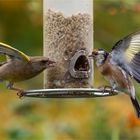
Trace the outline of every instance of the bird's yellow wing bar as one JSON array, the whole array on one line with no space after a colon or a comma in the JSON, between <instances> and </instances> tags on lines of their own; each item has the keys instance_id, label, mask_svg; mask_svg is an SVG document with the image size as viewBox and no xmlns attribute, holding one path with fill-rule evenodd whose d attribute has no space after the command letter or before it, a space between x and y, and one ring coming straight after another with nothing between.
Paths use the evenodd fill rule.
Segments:
<instances>
[{"instance_id":1,"label":"bird's yellow wing bar","mask_svg":"<svg viewBox=\"0 0 140 140\"><path fill-rule=\"evenodd\" d=\"M140 34L137 34L133 36L132 35L129 46L128 47L125 51L125 56L130 63L133 59L134 59L135 55L139 53L140 51Z\"/></svg>"},{"instance_id":2,"label":"bird's yellow wing bar","mask_svg":"<svg viewBox=\"0 0 140 140\"><path fill-rule=\"evenodd\" d=\"M111 63L120 67L127 73L134 77L136 81L137 80L140 84L140 31L133 33L123 38L114 45L111 52L111 57L110 61Z\"/></svg>"},{"instance_id":3,"label":"bird's yellow wing bar","mask_svg":"<svg viewBox=\"0 0 140 140\"><path fill-rule=\"evenodd\" d=\"M0 42L0 53L3 54L8 55L10 57L14 59L15 58L21 59L21 60L25 61L29 61L30 60L28 56L22 52L12 47L11 46L4 43Z\"/></svg>"}]
</instances>

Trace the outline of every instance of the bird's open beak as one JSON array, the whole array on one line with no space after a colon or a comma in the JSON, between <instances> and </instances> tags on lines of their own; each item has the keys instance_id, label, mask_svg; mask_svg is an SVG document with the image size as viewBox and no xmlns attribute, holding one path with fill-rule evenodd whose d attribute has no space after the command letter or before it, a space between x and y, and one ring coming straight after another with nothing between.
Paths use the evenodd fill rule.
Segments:
<instances>
[{"instance_id":1,"label":"bird's open beak","mask_svg":"<svg viewBox=\"0 0 140 140\"><path fill-rule=\"evenodd\" d=\"M56 62L51 60L49 60L48 63L49 67L54 67Z\"/></svg>"},{"instance_id":2,"label":"bird's open beak","mask_svg":"<svg viewBox=\"0 0 140 140\"><path fill-rule=\"evenodd\" d=\"M87 56L90 58L94 59L98 53L99 52L95 49L94 49L91 55Z\"/></svg>"},{"instance_id":3,"label":"bird's open beak","mask_svg":"<svg viewBox=\"0 0 140 140\"><path fill-rule=\"evenodd\" d=\"M94 59L96 55L93 51L92 54L87 57Z\"/></svg>"},{"instance_id":4,"label":"bird's open beak","mask_svg":"<svg viewBox=\"0 0 140 140\"><path fill-rule=\"evenodd\" d=\"M94 58L96 56L92 54L88 56L90 58Z\"/></svg>"}]
</instances>

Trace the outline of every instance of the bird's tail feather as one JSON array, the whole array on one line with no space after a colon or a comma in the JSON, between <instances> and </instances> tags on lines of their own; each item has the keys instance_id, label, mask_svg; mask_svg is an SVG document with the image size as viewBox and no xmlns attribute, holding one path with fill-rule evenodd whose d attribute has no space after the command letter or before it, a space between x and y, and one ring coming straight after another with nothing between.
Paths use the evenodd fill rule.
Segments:
<instances>
[{"instance_id":1,"label":"bird's tail feather","mask_svg":"<svg viewBox=\"0 0 140 140\"><path fill-rule=\"evenodd\" d=\"M138 118L140 118L140 107L138 102L136 98L134 99L131 97L130 97L133 105Z\"/></svg>"}]
</instances>

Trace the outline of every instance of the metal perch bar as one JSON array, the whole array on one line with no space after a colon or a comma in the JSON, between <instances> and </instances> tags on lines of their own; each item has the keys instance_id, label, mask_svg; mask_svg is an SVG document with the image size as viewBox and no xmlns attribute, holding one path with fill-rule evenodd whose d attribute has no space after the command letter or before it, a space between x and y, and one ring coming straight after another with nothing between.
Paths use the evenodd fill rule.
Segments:
<instances>
[{"instance_id":1,"label":"metal perch bar","mask_svg":"<svg viewBox=\"0 0 140 140\"><path fill-rule=\"evenodd\" d=\"M64 89L60 88L56 88L58 89L42 89L32 90L28 90L23 92L23 96L28 97L45 98L87 98L102 97L118 95L119 93L119 91L115 90L114 89L113 93L111 89L107 89L103 90L105 89L89 88L62 88Z\"/></svg>"}]
</instances>

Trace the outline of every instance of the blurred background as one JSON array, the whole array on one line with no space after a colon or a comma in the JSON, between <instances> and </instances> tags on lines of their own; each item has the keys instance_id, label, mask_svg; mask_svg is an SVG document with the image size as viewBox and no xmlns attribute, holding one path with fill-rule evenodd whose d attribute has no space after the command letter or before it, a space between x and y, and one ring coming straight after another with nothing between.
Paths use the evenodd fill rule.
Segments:
<instances>
[{"instance_id":1,"label":"blurred background","mask_svg":"<svg viewBox=\"0 0 140 140\"><path fill-rule=\"evenodd\" d=\"M35 99L27 98L19 99L15 93L15 92L7 90L5 87L5 83L0 83L0 139L3 140L122 140L126 139L133 140L140 140L140 121L136 118L130 101L128 95L120 95L111 97L88 99ZM42 0L0 0L0 41L8 44L20 50L29 55L43 55L43 9ZM140 0L94 0L94 47L99 48L104 48L109 51L110 51L114 43L123 37L131 33L139 30L140 26ZM16 86L26 89L43 88L43 74L40 75L30 80L16 84ZM95 67L95 87L108 84L100 74ZM137 95L140 102L140 87L136 82L135 84Z\"/></svg>"}]
</instances>

